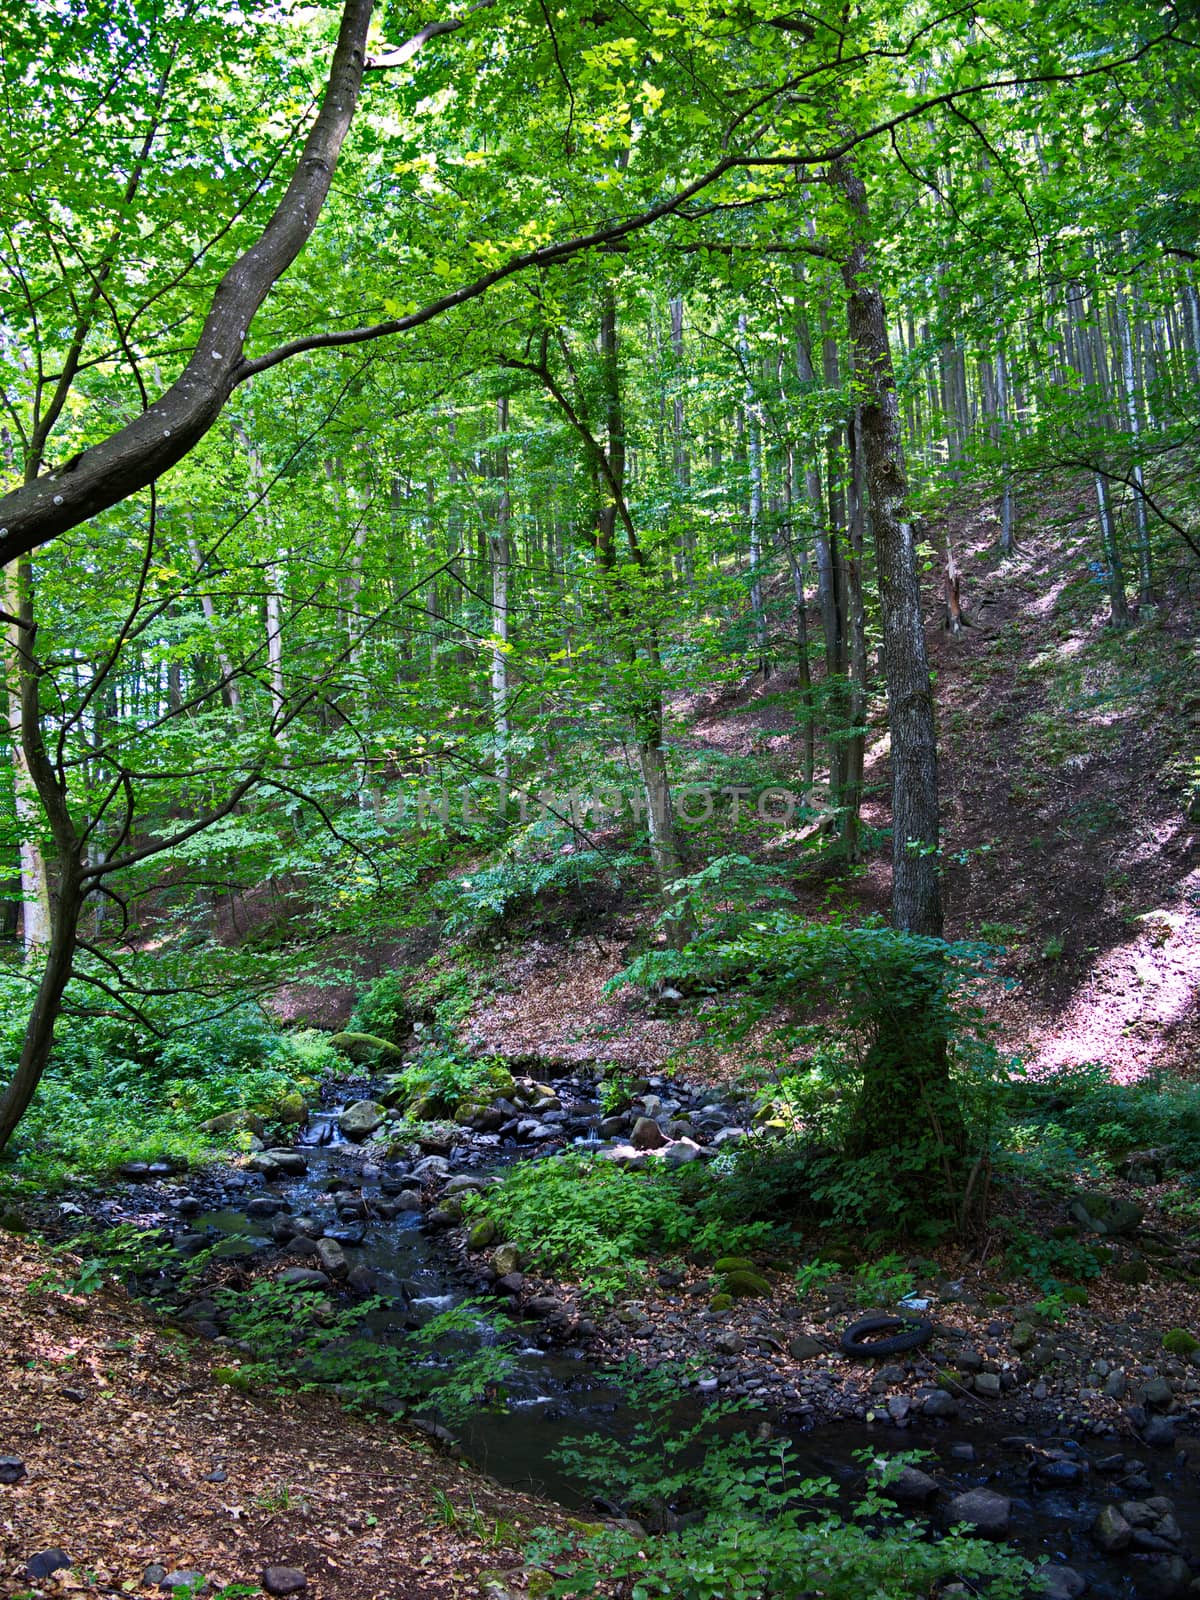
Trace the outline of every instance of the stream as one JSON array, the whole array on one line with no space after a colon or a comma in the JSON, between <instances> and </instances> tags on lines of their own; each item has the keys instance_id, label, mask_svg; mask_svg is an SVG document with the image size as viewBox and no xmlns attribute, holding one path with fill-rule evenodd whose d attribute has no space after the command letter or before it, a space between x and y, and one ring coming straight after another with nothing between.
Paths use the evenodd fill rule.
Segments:
<instances>
[{"instance_id":1,"label":"stream","mask_svg":"<svg viewBox=\"0 0 1200 1600\"><path fill-rule=\"evenodd\" d=\"M863 1486L863 1468L855 1453L930 1452L922 1467L936 1482L936 1495L916 1495L902 1509L944 1528L953 1496L984 1488L1012 1500L1007 1540L1027 1555L1053 1564L1042 1592L1051 1600L1071 1600L1085 1591L1104 1600L1161 1600L1200 1595L1200 1457L1183 1452L1139 1449L1133 1440L1072 1435L1068 1418L1060 1431L1016 1435L1002 1421L958 1419L946 1424L914 1417L904 1428L845 1419L810 1426L758 1408L752 1422L770 1416L775 1435L790 1437L801 1474L832 1477L849 1498ZM481 1295L428 1209L428 1189L456 1176L483 1179L515 1159L543 1159L550 1140L502 1141L498 1134L468 1136L446 1156L379 1166L365 1147L348 1142L339 1130L340 1104L312 1114L291 1156L292 1174L272 1169L272 1152L261 1157L265 1175L225 1170L213 1181L166 1185L157 1219L144 1205L152 1198L144 1182L162 1175L137 1173L139 1194L105 1203L106 1220L169 1228L182 1255L217 1244L219 1255L252 1256L299 1242L309 1253L306 1270L318 1270L317 1241L332 1240L345 1256L337 1274L360 1294L377 1293L386 1303L367 1318L378 1340L399 1341L416 1325ZM454 1437L469 1460L504 1485L532 1491L577 1510L622 1511L603 1498L603 1487L571 1473L553 1458L559 1447L597 1433L628 1437L639 1417L613 1375L587 1356L583 1341L547 1321L520 1317L501 1335L483 1311L473 1319L467 1345L503 1344L508 1362L503 1407L481 1407ZM557 1141L597 1147L598 1108L586 1099L587 1081L563 1080L552 1085L567 1108L551 1126ZM1149 1502L1130 1548L1106 1556L1090 1533L1102 1507ZM204 1336L220 1336L200 1305L182 1312ZM680 1400L680 1421L692 1419L705 1401L693 1387ZM424 1179L427 1209L417 1207L414 1185Z\"/></svg>"}]
</instances>

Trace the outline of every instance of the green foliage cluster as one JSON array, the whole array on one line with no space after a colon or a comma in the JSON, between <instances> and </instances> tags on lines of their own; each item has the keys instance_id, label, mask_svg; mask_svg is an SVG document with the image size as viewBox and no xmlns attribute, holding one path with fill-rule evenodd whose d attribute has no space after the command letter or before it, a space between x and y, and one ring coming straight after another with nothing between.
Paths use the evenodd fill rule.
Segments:
<instances>
[{"instance_id":1,"label":"green foliage cluster","mask_svg":"<svg viewBox=\"0 0 1200 1600\"><path fill-rule=\"evenodd\" d=\"M128 1160L170 1156L199 1161L212 1157L218 1142L199 1130L201 1122L231 1109L254 1109L268 1120L285 1095L308 1094L323 1076L337 1069L337 1057L322 1034L314 1031L283 1032L253 1001L216 1008L201 999L178 993L160 1011L158 1036L130 1015L63 1014L57 1026L53 1062L12 1146L23 1170L46 1182L71 1173L102 1173ZM0 979L0 1052L9 1069L16 1063L29 1005L28 986L12 977Z\"/></svg>"},{"instance_id":2,"label":"green foliage cluster","mask_svg":"<svg viewBox=\"0 0 1200 1600\"><path fill-rule=\"evenodd\" d=\"M669 981L691 995L705 996L705 1032L741 1045L753 1031L759 1036L757 1080L768 1082L767 1101L789 1133L768 1153L751 1155L737 1175L750 1216L778 1207L791 1198L805 1213L879 1233L908 1228L935 1235L962 1214L970 1166L991 1158L1007 1084L1002 1064L991 1044L980 1004L980 989L992 976L986 947L914 936L876 922L854 927L840 918L815 924L787 912L743 914L739 930L700 936L682 951L654 950L639 955L610 982L649 986ZM909 1045L919 1024L918 1048L932 1057L945 1054L949 1103L941 1109L962 1128L962 1149L949 1151L938 1119L917 1103L911 1108L911 1136L902 1147L857 1148L872 1065L899 1035Z\"/></svg>"},{"instance_id":3,"label":"green foliage cluster","mask_svg":"<svg viewBox=\"0 0 1200 1600\"><path fill-rule=\"evenodd\" d=\"M603 1299L623 1293L644 1269L650 1253L682 1249L715 1257L755 1248L771 1238L775 1231L770 1223L736 1220L718 1178L690 1167L676 1171L655 1167L635 1171L586 1153L569 1152L554 1158L524 1162L510 1169L499 1186L463 1200L468 1215L487 1215L535 1268L582 1284L589 1293Z\"/></svg>"},{"instance_id":4,"label":"green foliage cluster","mask_svg":"<svg viewBox=\"0 0 1200 1600\"><path fill-rule=\"evenodd\" d=\"M1064 1284L1074 1285L1100 1276L1103 1261L1094 1248L1067 1230L1060 1236L1038 1233L1010 1218L1002 1219L1008 1240L1005 1252L1005 1265L1016 1275L1028 1277L1045 1295L1059 1292Z\"/></svg>"},{"instance_id":5,"label":"green foliage cluster","mask_svg":"<svg viewBox=\"0 0 1200 1600\"><path fill-rule=\"evenodd\" d=\"M431 1042L420 1050L414 1060L400 1072L392 1075L388 1081L406 1103L427 1097L441 1103L442 1114L451 1113L465 1102L489 1099L496 1094L512 1088L512 1076L501 1057L493 1055L472 1055L461 1047Z\"/></svg>"},{"instance_id":6,"label":"green foliage cluster","mask_svg":"<svg viewBox=\"0 0 1200 1600\"><path fill-rule=\"evenodd\" d=\"M640 1600L794 1600L817 1592L829 1600L860 1600L865 1594L895 1600L917 1600L957 1580L998 1600L1011 1600L1027 1592L1033 1566L1005 1548L954 1530L941 1539L930 1539L927 1526L898 1514L887 1487L913 1454L882 1461L863 1453L868 1484L848 1513L838 1507L838 1488L830 1478L805 1476L790 1440L762 1440L738 1423L735 1407L717 1408L698 1420L680 1415L680 1374L663 1370L637 1386L638 1422L630 1439L593 1435L559 1457L652 1527L662 1525L669 1508L674 1526L654 1537L613 1529L580 1541L542 1531L529 1552L530 1560L552 1567L556 1582L546 1593L563 1597L602 1592L615 1583Z\"/></svg>"},{"instance_id":7,"label":"green foliage cluster","mask_svg":"<svg viewBox=\"0 0 1200 1600\"><path fill-rule=\"evenodd\" d=\"M389 1311L389 1302L375 1296L343 1311L300 1290L261 1279L244 1291L220 1290L214 1295L226 1316L228 1330L240 1353L237 1365L216 1369L220 1380L243 1391L297 1390L334 1392L342 1402L355 1408L426 1411L457 1421L478 1410L508 1371L508 1357L500 1345L477 1346L478 1324L485 1313L497 1331L503 1331L504 1321L473 1302L464 1302L401 1338L390 1342L372 1324L372 1315Z\"/></svg>"},{"instance_id":8,"label":"green foliage cluster","mask_svg":"<svg viewBox=\"0 0 1200 1600\"><path fill-rule=\"evenodd\" d=\"M639 857L626 851L612 854L596 849L579 849L568 845L549 855L525 856L506 853L501 859L475 869L469 875L443 881L435 898L446 915L445 932L451 936L475 935L503 923L538 902L547 902L552 896L575 895L604 879L618 883L622 875L642 866Z\"/></svg>"},{"instance_id":9,"label":"green foliage cluster","mask_svg":"<svg viewBox=\"0 0 1200 1600\"><path fill-rule=\"evenodd\" d=\"M1168 1165L1190 1172L1200 1166L1200 1085L1159 1076L1125 1084L1114 1081L1110 1069L1102 1064L1087 1064L1056 1073L1053 1079L1027 1084L1020 1095L1021 1110L1032 1115L1024 1126L1028 1143L1067 1150L1107 1165L1141 1148L1157 1150Z\"/></svg>"}]
</instances>

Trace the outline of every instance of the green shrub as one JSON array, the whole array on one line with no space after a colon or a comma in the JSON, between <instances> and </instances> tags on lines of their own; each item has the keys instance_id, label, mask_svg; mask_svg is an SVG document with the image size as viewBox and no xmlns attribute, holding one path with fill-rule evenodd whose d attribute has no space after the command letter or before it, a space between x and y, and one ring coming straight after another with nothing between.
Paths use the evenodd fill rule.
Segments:
<instances>
[{"instance_id":1,"label":"green shrub","mask_svg":"<svg viewBox=\"0 0 1200 1600\"><path fill-rule=\"evenodd\" d=\"M346 1031L372 1034L397 1044L407 1035L411 1021L410 1003L406 994L413 977L406 968L385 973L373 981L356 1003Z\"/></svg>"},{"instance_id":2,"label":"green shrub","mask_svg":"<svg viewBox=\"0 0 1200 1600\"><path fill-rule=\"evenodd\" d=\"M513 1084L512 1076L502 1058L492 1055L476 1056L456 1047L431 1043L422 1048L415 1060L398 1073L391 1075L389 1081L407 1105L426 1097L441 1103L445 1113L452 1113L461 1103L490 1098L498 1092L511 1091Z\"/></svg>"},{"instance_id":3,"label":"green shrub","mask_svg":"<svg viewBox=\"0 0 1200 1600\"><path fill-rule=\"evenodd\" d=\"M735 1407L714 1407L699 1420L679 1415L680 1374L667 1371L634 1389L638 1423L630 1440L594 1435L558 1455L569 1469L653 1529L681 1511L686 1525L653 1537L614 1529L581 1538L542 1530L527 1553L530 1561L553 1570L555 1597L620 1592L651 1600L796 1600L815 1593L827 1600L919 1600L956 1579L996 1600L1011 1600L1028 1592L1033 1565L1002 1546L956 1532L932 1540L923 1524L900 1515L888 1497L888 1484L913 1455L879 1461L863 1451L868 1483L848 1515L837 1509L839 1490L831 1479L803 1477L790 1440L760 1440L746 1427L730 1434L738 1419Z\"/></svg>"},{"instance_id":4,"label":"green shrub","mask_svg":"<svg viewBox=\"0 0 1200 1600\"><path fill-rule=\"evenodd\" d=\"M557 1157L521 1163L509 1169L500 1185L463 1201L470 1215L487 1215L536 1270L581 1283L590 1294L609 1299L626 1289L633 1278L645 1272L646 1256L676 1248L720 1255L762 1243L772 1233L768 1226L731 1222L716 1201L721 1181L692 1167L674 1171L654 1166L638 1172L586 1153L569 1152Z\"/></svg>"},{"instance_id":5,"label":"green shrub","mask_svg":"<svg viewBox=\"0 0 1200 1600\"><path fill-rule=\"evenodd\" d=\"M1011 1219L1002 1219L1000 1224L1009 1237L1004 1259L1008 1270L1015 1275L1028 1277L1039 1290L1046 1294L1060 1291L1062 1283L1077 1283L1095 1278L1101 1273L1101 1262L1094 1247L1073 1236L1059 1238L1038 1233Z\"/></svg>"},{"instance_id":6,"label":"green shrub","mask_svg":"<svg viewBox=\"0 0 1200 1600\"><path fill-rule=\"evenodd\" d=\"M1185 1358L1200 1350L1200 1341L1186 1330L1181 1328L1173 1328L1164 1334L1162 1340L1163 1348L1170 1354Z\"/></svg>"}]
</instances>

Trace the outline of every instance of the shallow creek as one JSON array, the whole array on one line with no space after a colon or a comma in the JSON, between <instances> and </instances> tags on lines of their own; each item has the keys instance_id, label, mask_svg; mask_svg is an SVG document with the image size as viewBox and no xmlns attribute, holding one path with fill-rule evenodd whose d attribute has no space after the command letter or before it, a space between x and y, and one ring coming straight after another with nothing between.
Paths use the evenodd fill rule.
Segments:
<instances>
[{"instance_id":1,"label":"shallow creek","mask_svg":"<svg viewBox=\"0 0 1200 1600\"><path fill-rule=\"evenodd\" d=\"M1061 1430L1017 1437L1001 1424L963 1419L944 1424L915 1421L906 1429L846 1420L807 1428L773 1417L775 1432L792 1437L802 1474L831 1477L850 1497L862 1484L861 1450L883 1455L920 1449L932 1453L923 1466L937 1481L939 1493L929 1506L904 1508L943 1527L952 1496L983 1486L1012 1499L1009 1540L1030 1556L1070 1568L1100 1600L1161 1600L1200 1595L1200 1459L1184 1452L1140 1450L1132 1440L1073 1438L1067 1418ZM398 1339L418 1323L479 1295L453 1252L419 1209L381 1218L376 1207L397 1189L386 1168L365 1167L362 1148L344 1142L338 1130L339 1107L314 1114L298 1145L308 1164L304 1176L245 1180L229 1174L222 1206L187 1217L192 1239L223 1240L222 1253L251 1255L274 1248L272 1216L250 1214L276 1199L283 1215L319 1217L344 1250L349 1266L370 1268L375 1290L395 1309L374 1312L368 1319L381 1341ZM558 1447L597 1432L627 1437L638 1417L610 1374L587 1358L581 1346L553 1341L539 1323L517 1321L501 1336L482 1311L468 1338L482 1345L503 1340L510 1365L502 1408L482 1408L455 1436L468 1459L506 1485L532 1490L572 1507L619 1510L604 1500L604 1485L568 1472L552 1459ZM1175 1546L1105 1557L1089 1532L1103 1505L1167 1496L1181 1537ZM531 1153L529 1147L503 1149L495 1137L456 1152L450 1170L484 1174ZM352 1180L362 1204L359 1218L331 1215L330 1186L340 1175ZM1060 1452L1058 1467L1036 1474L1030 1464L1037 1454ZM1057 1600L1083 1591L1064 1573L1062 1587L1046 1589ZM704 1400L693 1389L681 1402L681 1417L693 1415ZM1168 1568L1172 1556L1196 1563L1185 1580L1179 1560Z\"/></svg>"}]
</instances>

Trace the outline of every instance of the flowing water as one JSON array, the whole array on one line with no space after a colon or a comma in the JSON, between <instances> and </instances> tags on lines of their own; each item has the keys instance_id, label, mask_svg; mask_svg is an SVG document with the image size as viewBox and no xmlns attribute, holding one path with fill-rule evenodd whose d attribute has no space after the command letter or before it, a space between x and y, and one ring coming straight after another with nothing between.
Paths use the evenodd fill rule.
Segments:
<instances>
[{"instance_id":1,"label":"flowing water","mask_svg":"<svg viewBox=\"0 0 1200 1600\"><path fill-rule=\"evenodd\" d=\"M925 1465L949 1494L983 1486L1010 1496L1014 1504L1010 1540L1027 1554L1074 1567L1100 1600L1164 1599L1158 1576L1143 1562L1103 1558L1087 1533L1100 1507L1114 1500L1110 1467L1100 1464L1120 1446L1114 1441L1077 1441L1066 1431L1036 1439L1037 1446L1064 1449L1080 1466L1079 1481L1062 1487L1040 1486L1029 1476L1030 1443L986 1422L958 1421L945 1428L918 1422L905 1430L841 1421L790 1432L801 1474L831 1477L850 1497L862 1484L861 1450L878 1455L921 1449L933 1455ZM341 1140L336 1109L315 1113L300 1141L309 1166L305 1176L271 1182L192 1220L188 1225L234 1255L253 1253L271 1246L271 1219L249 1218L240 1207L253 1197L275 1195L296 1216L307 1213L329 1222L326 1233L341 1242L350 1265L370 1267L387 1308L370 1313L368 1321L378 1339L395 1341L436 1314L462 1305L477 1293L419 1211L404 1212L389 1221L370 1215L382 1193L379 1178L362 1177L363 1152ZM467 1457L505 1485L536 1491L573 1508L621 1509L604 1500L604 1486L554 1460L559 1448L598 1433L628 1438L639 1416L615 1377L588 1359L581 1348L550 1344L541 1325L519 1323L499 1334L485 1308L472 1317L464 1347L503 1343L508 1364L502 1406L482 1406L454 1434ZM1200 1498L1196 1470L1183 1454L1150 1451L1143 1463L1125 1461L1124 1472L1142 1468L1146 1486L1120 1498L1170 1497L1187 1549L1200 1553ZM366 1220L332 1225L330 1180L352 1177L369 1213ZM455 1167L482 1175L520 1154L477 1144ZM691 1420L703 1401L694 1393L680 1402L680 1422ZM775 1432L788 1434L788 1423L775 1418Z\"/></svg>"}]
</instances>

